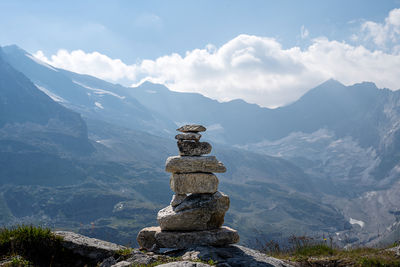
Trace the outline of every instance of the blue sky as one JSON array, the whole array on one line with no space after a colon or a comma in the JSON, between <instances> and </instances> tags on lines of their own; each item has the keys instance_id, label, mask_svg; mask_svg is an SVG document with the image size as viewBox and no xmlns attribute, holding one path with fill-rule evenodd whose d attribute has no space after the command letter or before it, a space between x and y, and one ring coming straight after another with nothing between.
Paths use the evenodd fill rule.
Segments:
<instances>
[{"instance_id":1,"label":"blue sky","mask_svg":"<svg viewBox=\"0 0 400 267\"><path fill-rule=\"evenodd\" d=\"M338 62L317 73L317 78L311 78L321 66L316 66L314 61L306 62L318 52L329 50L333 57L324 59L335 61L333 53L348 54L342 58L354 57L353 61L366 60L367 64L375 65L379 62L388 62L387 55L391 56L386 69L398 66L398 59L400 27L397 23L396 9L400 8L400 0L372 1L368 0L302 1L161 1L43 1L16 1L0 0L0 45L16 44L49 64L128 85L137 83L145 79L167 84L172 90L198 92L222 101L238 98L265 106L274 107L286 104L298 98L307 90L328 78L335 78L346 84L362 81L369 77L380 86L398 90L399 86L394 78L399 72L390 73L384 80L375 79L370 75L365 77L354 70L354 79L347 78L341 71L339 65L351 66L352 62ZM375 58L374 51L381 51L385 57ZM226 56L230 57L229 69L225 63ZM378 75L373 69L365 69L364 73L373 72ZM74 65L67 63L79 59ZM357 49L360 45L368 51ZM203 79L207 73L209 79ZM366 56L357 59L361 54Z\"/></svg>"},{"instance_id":2,"label":"blue sky","mask_svg":"<svg viewBox=\"0 0 400 267\"><path fill-rule=\"evenodd\" d=\"M357 21L365 20L382 21L391 9L400 6L400 1L371 1L367 0L327 1L186 1L106 1L45 1L41 0L31 1L9 1L1 0L0 5L0 45L16 44L31 52L39 50L51 54L62 48L67 50L82 49L88 52L97 51L113 58L121 58L127 63L134 63L137 59L154 58L174 52L182 54L189 50L203 47L210 43L219 46L241 34L274 37L286 47L305 44L299 35L303 24L313 37L324 36L336 40L344 40L349 38L351 29Z\"/></svg>"}]
</instances>

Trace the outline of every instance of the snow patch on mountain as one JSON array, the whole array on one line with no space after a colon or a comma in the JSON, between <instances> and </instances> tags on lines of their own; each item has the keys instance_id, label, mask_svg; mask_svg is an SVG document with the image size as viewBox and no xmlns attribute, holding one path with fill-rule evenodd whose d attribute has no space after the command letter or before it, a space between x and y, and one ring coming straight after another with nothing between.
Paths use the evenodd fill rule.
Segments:
<instances>
[{"instance_id":1,"label":"snow patch on mountain","mask_svg":"<svg viewBox=\"0 0 400 267\"><path fill-rule=\"evenodd\" d=\"M65 103L69 103L65 99L61 97L56 94L55 94L44 87L42 86L38 86L40 85L35 84L36 87L47 95L53 100L57 102Z\"/></svg>"},{"instance_id":2,"label":"snow patch on mountain","mask_svg":"<svg viewBox=\"0 0 400 267\"><path fill-rule=\"evenodd\" d=\"M74 83L87 89L93 91L94 94L101 95L110 95L118 98L122 100L126 98L125 96L121 96L113 92L98 88L94 88L86 85L77 81L73 80Z\"/></svg>"},{"instance_id":3,"label":"snow patch on mountain","mask_svg":"<svg viewBox=\"0 0 400 267\"><path fill-rule=\"evenodd\" d=\"M365 223L363 221L354 219L352 218L350 218L349 223L353 225L357 224L358 225L362 228L364 227Z\"/></svg>"},{"instance_id":4,"label":"snow patch on mountain","mask_svg":"<svg viewBox=\"0 0 400 267\"><path fill-rule=\"evenodd\" d=\"M95 102L95 106L101 109L105 109L104 108L101 103L97 102Z\"/></svg>"}]
</instances>

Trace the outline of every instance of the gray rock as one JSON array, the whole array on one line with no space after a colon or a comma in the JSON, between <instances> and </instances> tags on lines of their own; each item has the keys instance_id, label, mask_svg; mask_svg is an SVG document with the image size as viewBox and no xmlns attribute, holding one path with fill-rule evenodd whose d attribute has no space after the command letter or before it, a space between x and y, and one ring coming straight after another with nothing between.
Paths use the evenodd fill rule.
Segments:
<instances>
[{"instance_id":1,"label":"gray rock","mask_svg":"<svg viewBox=\"0 0 400 267\"><path fill-rule=\"evenodd\" d=\"M221 173L226 172L226 168L221 162L217 160L215 156L202 156L198 157L194 156L172 156L167 159L166 164L166 171L173 173L179 173L202 172L212 172Z\"/></svg>"},{"instance_id":2,"label":"gray rock","mask_svg":"<svg viewBox=\"0 0 400 267\"><path fill-rule=\"evenodd\" d=\"M214 174L210 173L172 173L170 180L170 188L177 194L201 193L215 193L218 188L218 178ZM171 206L177 206L176 204Z\"/></svg>"},{"instance_id":3,"label":"gray rock","mask_svg":"<svg viewBox=\"0 0 400 267\"><path fill-rule=\"evenodd\" d=\"M225 214L229 207L230 201L228 196L220 192L217 192L213 194L192 194L186 197L180 204L175 207L169 206L159 211L157 215L157 219L162 230L175 231L209 230L219 228L223 223Z\"/></svg>"},{"instance_id":4,"label":"gray rock","mask_svg":"<svg viewBox=\"0 0 400 267\"><path fill-rule=\"evenodd\" d=\"M185 260L193 260L191 261L199 260L206 261L212 260L217 263L217 266L237 267L241 266L256 267L291 267L293 266L281 260L271 257L267 255L251 249L242 246L236 245L229 245L223 247L203 246L199 246L185 249L184 251L178 251L174 254L170 255L176 257L181 257Z\"/></svg>"},{"instance_id":5,"label":"gray rock","mask_svg":"<svg viewBox=\"0 0 400 267\"><path fill-rule=\"evenodd\" d=\"M177 144L179 151L180 155L183 156L199 156L211 153L212 147L208 142L204 142L186 141L178 141Z\"/></svg>"},{"instance_id":6,"label":"gray rock","mask_svg":"<svg viewBox=\"0 0 400 267\"><path fill-rule=\"evenodd\" d=\"M132 266L132 263L127 261L121 261L111 266L112 267L125 267Z\"/></svg>"},{"instance_id":7,"label":"gray rock","mask_svg":"<svg viewBox=\"0 0 400 267\"><path fill-rule=\"evenodd\" d=\"M93 238L91 238L78 234L72 232L62 231L57 231L53 233L58 236L62 237L62 246L74 253L98 262L100 262L106 258L113 256L116 252L122 249L126 249L126 247L122 246L109 242Z\"/></svg>"},{"instance_id":8,"label":"gray rock","mask_svg":"<svg viewBox=\"0 0 400 267\"><path fill-rule=\"evenodd\" d=\"M193 132L197 133L198 132L202 132L206 131L206 129L205 127L201 125L197 125L193 124L194 125L185 125L177 129L177 131L184 132Z\"/></svg>"},{"instance_id":9,"label":"gray rock","mask_svg":"<svg viewBox=\"0 0 400 267\"><path fill-rule=\"evenodd\" d=\"M110 267L116 264L117 262L114 257L111 257L107 258L101 262L102 263L98 266L101 267Z\"/></svg>"},{"instance_id":10,"label":"gray rock","mask_svg":"<svg viewBox=\"0 0 400 267\"><path fill-rule=\"evenodd\" d=\"M198 262L184 261L180 261L176 262L172 262L164 264L158 265L160 267L211 267L211 265L206 264Z\"/></svg>"},{"instance_id":11,"label":"gray rock","mask_svg":"<svg viewBox=\"0 0 400 267\"><path fill-rule=\"evenodd\" d=\"M199 141L202 135L198 133L190 132L184 132L186 133L181 133L175 136L175 139L180 140L190 140Z\"/></svg>"},{"instance_id":12,"label":"gray rock","mask_svg":"<svg viewBox=\"0 0 400 267\"><path fill-rule=\"evenodd\" d=\"M163 231L157 232L155 236L157 243L159 247L180 248L185 248L192 247L196 245L204 245L221 246L229 244L237 243L239 240L239 236L236 230L234 230L225 226L220 228L211 230L197 231L190 231L186 232L182 231Z\"/></svg>"},{"instance_id":13,"label":"gray rock","mask_svg":"<svg viewBox=\"0 0 400 267\"><path fill-rule=\"evenodd\" d=\"M165 248L175 248L182 249L192 247L199 245L203 245L222 246L239 242L239 236L237 231L225 226L217 229L200 231L161 231L161 227L150 227L142 229L139 233L137 240L140 246L145 249L150 249L154 247ZM151 235L155 235L149 239L155 241L154 245L147 241L143 242L145 238Z\"/></svg>"},{"instance_id":14,"label":"gray rock","mask_svg":"<svg viewBox=\"0 0 400 267\"><path fill-rule=\"evenodd\" d=\"M395 256L400 256L400 246L398 246L391 248L387 249L387 251L391 251L395 253L397 255Z\"/></svg>"},{"instance_id":15,"label":"gray rock","mask_svg":"<svg viewBox=\"0 0 400 267\"><path fill-rule=\"evenodd\" d=\"M176 194L175 196L174 194L170 203L171 206L174 207L175 207L181 203L182 203L182 201L188 196L185 194Z\"/></svg>"},{"instance_id":16,"label":"gray rock","mask_svg":"<svg viewBox=\"0 0 400 267\"><path fill-rule=\"evenodd\" d=\"M146 266L151 264L157 261L160 255L149 255L153 253L143 253L143 252L136 249L132 252L132 254L128 259L124 259L129 262L135 266L139 265L140 266Z\"/></svg>"},{"instance_id":17,"label":"gray rock","mask_svg":"<svg viewBox=\"0 0 400 267\"><path fill-rule=\"evenodd\" d=\"M148 227L144 228L138 233L137 237L137 241L141 249L142 248L148 249L149 250L154 248L152 247L156 244L155 235L161 229L158 227Z\"/></svg>"}]
</instances>

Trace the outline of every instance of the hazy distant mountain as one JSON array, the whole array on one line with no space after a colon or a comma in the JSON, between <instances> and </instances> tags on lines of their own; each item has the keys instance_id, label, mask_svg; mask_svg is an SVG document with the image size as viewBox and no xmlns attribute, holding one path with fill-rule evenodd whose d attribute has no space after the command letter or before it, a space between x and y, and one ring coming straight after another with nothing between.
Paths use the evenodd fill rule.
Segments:
<instances>
[{"instance_id":1,"label":"hazy distant mountain","mask_svg":"<svg viewBox=\"0 0 400 267\"><path fill-rule=\"evenodd\" d=\"M0 178L3 184L0 189L0 222L5 223L38 223L58 228L63 227L110 240L121 242L131 242L140 228L155 223L155 214L158 209L168 204L172 195L168 188L168 174L162 169L166 158L178 153L171 134L170 140L141 131L129 129L139 125L122 127L110 122L115 113L124 111L123 107L119 110L120 103L102 113L89 111L88 103L94 99L85 97L92 87L106 95L98 98L106 105L105 96L121 100L113 94L127 93L127 89L90 77L55 69L34 60L30 55L15 47L9 47L7 57L36 79L35 84L55 89L39 89L22 74L3 61L1 62L14 77L2 71L0 75L5 86L1 88L2 98L19 104L0 106L8 113L2 113L2 119L7 121L1 132L20 121L18 131L8 132L8 137L3 135L0 141L4 145L0 159L1 165ZM232 196L231 213L226 217L227 223L240 229L244 243L255 236L262 237L283 229L293 232L302 224L301 230L316 229L334 231L347 229L345 218L331 206L319 203L314 196L318 194L311 179L296 166L285 160L262 155L216 144L213 149L230 170L221 177L221 189ZM29 141L46 133L60 131L69 134L66 124L73 130L74 121L75 117L81 127L80 135L92 150L86 152L85 145L77 147L81 155L66 154L72 145L64 140L52 140L38 139L34 142ZM82 111L88 124L89 135L86 131L86 125L77 113L64 108L60 104ZM302 219L312 210L327 219L323 221L309 216L307 220ZM129 110L132 121L139 120L141 114ZM63 122L64 114L71 114L72 118ZM141 128L152 132L152 128L141 124ZM128 96L126 101L136 103L135 99ZM303 206L303 211L296 211L299 203ZM74 93L62 92L70 87ZM6 138L15 138L14 144ZM148 109L148 114L158 114ZM50 149L55 143L58 149ZM146 110L141 104L136 105ZM66 144L65 148L57 145ZM280 224L275 224L279 217ZM54 120L58 123L48 123Z\"/></svg>"},{"instance_id":2,"label":"hazy distant mountain","mask_svg":"<svg viewBox=\"0 0 400 267\"><path fill-rule=\"evenodd\" d=\"M35 85L21 73L12 68L9 64L5 62L0 53L0 97L1 101L0 110L0 136L4 147L7 143L12 146L16 142L22 142L28 145L34 145L39 147L45 151L52 151L82 155L92 152L93 148L89 142L87 135L87 130L86 125L78 113L69 110L53 101L50 97L35 87Z\"/></svg>"},{"instance_id":3,"label":"hazy distant mountain","mask_svg":"<svg viewBox=\"0 0 400 267\"><path fill-rule=\"evenodd\" d=\"M70 163L80 169L74 177L82 177L82 184L67 190L75 190L94 199L103 194L111 195L108 212L96 211L92 219L103 226L95 227L92 234L105 238L106 233L121 238L128 231L139 228L152 221L156 208L167 203L171 194L167 189L168 179L162 165L166 157L177 153L172 136L177 125L193 122L206 125L208 129L204 138L213 141L215 154L227 165L228 172L221 176L221 189L230 195L232 206L226 218L227 223L238 228L247 241L254 236L272 236L278 232L321 233L335 234L337 239L365 242L378 239L378 229L384 228L387 236L392 236L399 211L395 198L400 175L400 93L378 88L373 83L362 83L347 87L335 80L330 80L309 91L297 101L287 106L275 109L264 108L238 100L221 103L198 94L174 92L162 85L146 82L135 88L130 88L109 83L96 78L55 68L35 59L31 55L15 46L5 48L3 57L14 67L29 77L40 89L57 102L82 114L87 122L89 138L94 149L90 156ZM63 220L69 222L68 227L77 222L72 215L62 215L60 220L49 220L57 225ZM5 195L9 202L19 192L10 187ZM128 229L124 222L126 218L141 221ZM32 198L35 203L40 203L40 189L35 189ZM51 204L47 203L32 216L36 218ZM62 193L47 188L49 195ZM72 208L63 206L60 201L60 209L64 211ZM22 191L28 191L32 189L23 187ZM44 213L51 219L52 213Z\"/></svg>"},{"instance_id":4,"label":"hazy distant mountain","mask_svg":"<svg viewBox=\"0 0 400 267\"><path fill-rule=\"evenodd\" d=\"M14 45L3 48L6 60L16 69L24 73L41 90L47 94L55 101L79 113L88 118L99 119L128 128L146 130L163 135L167 129L174 129L175 125L157 113L150 111L133 97L121 90L116 86L116 90L110 91L100 85L84 84L68 75L68 72L55 68L35 58L27 52L17 46Z\"/></svg>"}]
</instances>

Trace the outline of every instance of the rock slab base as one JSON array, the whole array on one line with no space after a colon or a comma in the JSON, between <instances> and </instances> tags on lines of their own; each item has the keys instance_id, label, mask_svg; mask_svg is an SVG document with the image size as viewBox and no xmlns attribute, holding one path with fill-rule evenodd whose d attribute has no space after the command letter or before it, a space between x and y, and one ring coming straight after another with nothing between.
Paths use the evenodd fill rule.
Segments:
<instances>
[{"instance_id":1,"label":"rock slab base","mask_svg":"<svg viewBox=\"0 0 400 267\"><path fill-rule=\"evenodd\" d=\"M151 249L155 247L160 248L175 248L182 249L197 246L223 246L239 242L239 235L236 230L230 228L225 226L218 229L199 231L161 231L161 227L148 227L141 230L137 236L137 240L142 249Z\"/></svg>"}]
</instances>

